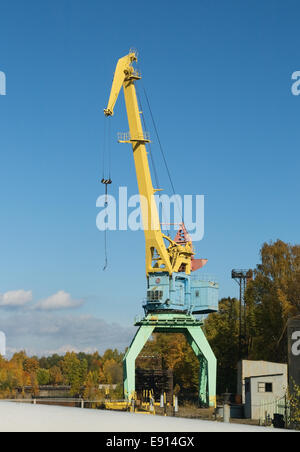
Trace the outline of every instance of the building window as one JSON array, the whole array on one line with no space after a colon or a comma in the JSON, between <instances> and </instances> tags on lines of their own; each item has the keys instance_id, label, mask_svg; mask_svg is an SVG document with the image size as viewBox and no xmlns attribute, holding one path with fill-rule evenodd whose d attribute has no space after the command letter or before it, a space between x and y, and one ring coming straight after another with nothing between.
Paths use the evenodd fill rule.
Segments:
<instances>
[{"instance_id":1,"label":"building window","mask_svg":"<svg viewBox=\"0 0 300 452\"><path fill-rule=\"evenodd\" d=\"M258 392L261 393L272 393L273 391L273 383L258 382Z\"/></svg>"},{"instance_id":2,"label":"building window","mask_svg":"<svg viewBox=\"0 0 300 452\"><path fill-rule=\"evenodd\" d=\"M266 383L265 386L265 392L267 392L272 393L273 391L273 384L271 383Z\"/></svg>"}]
</instances>

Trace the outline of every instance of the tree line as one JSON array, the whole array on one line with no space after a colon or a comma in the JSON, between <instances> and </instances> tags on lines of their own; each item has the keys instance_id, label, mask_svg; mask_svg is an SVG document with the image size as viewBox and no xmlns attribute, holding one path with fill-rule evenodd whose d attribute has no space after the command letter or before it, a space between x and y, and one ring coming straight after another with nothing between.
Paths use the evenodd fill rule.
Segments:
<instances>
[{"instance_id":1,"label":"tree line","mask_svg":"<svg viewBox=\"0 0 300 452\"><path fill-rule=\"evenodd\" d=\"M218 361L218 393L236 392L237 363L241 357L253 360L263 360L283 363L287 363L287 335L286 326L289 318L300 314L300 246L289 244L277 239L277 242L265 243L260 250L260 261L253 273L254 277L247 285L244 304L240 313L240 302L235 298L223 298L219 305L219 312L208 315L204 322L203 328ZM0 398L13 397L17 389L31 386L36 393L41 385L69 385L73 395L83 392L85 397L91 399L100 397L99 384L119 384L115 397L122 398L122 383L123 373L122 366L123 354L116 350L108 350L101 356L97 353L92 354L78 353L68 353L64 356L55 355L43 358L29 357L23 352L16 353L10 361L0 357ZM137 366L144 368L158 367L164 369L173 369L175 392L187 395L197 394L199 369L199 364L196 358L183 335L155 334L145 346L137 362ZM240 317L242 317L243 347L241 356L240 339Z\"/></svg>"},{"instance_id":2,"label":"tree line","mask_svg":"<svg viewBox=\"0 0 300 452\"><path fill-rule=\"evenodd\" d=\"M70 395L75 396L80 395L88 399L97 398L103 398L104 392L99 390L99 384L117 385L117 392L120 392L120 387L122 383L122 368L123 354L115 350L108 349L102 356L97 352L92 354L68 352L65 356L60 356L56 354L49 357L28 357L24 351L14 354L12 358L8 360L0 356L0 398L14 398L20 392L25 398L25 392L31 391L32 395L39 396L39 387L48 385L55 386L60 386L62 385L70 387Z\"/></svg>"}]
</instances>

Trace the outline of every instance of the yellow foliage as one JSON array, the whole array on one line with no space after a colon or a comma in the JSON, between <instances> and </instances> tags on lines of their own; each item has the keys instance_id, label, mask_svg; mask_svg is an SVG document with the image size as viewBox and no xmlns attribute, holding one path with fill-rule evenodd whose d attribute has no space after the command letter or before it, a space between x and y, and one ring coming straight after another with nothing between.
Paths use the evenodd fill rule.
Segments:
<instances>
[{"instance_id":1,"label":"yellow foliage","mask_svg":"<svg viewBox=\"0 0 300 452\"><path fill-rule=\"evenodd\" d=\"M294 384L294 387L292 392L289 397L290 409L290 422L294 429L295 428L300 429L300 386L298 386Z\"/></svg>"}]
</instances>

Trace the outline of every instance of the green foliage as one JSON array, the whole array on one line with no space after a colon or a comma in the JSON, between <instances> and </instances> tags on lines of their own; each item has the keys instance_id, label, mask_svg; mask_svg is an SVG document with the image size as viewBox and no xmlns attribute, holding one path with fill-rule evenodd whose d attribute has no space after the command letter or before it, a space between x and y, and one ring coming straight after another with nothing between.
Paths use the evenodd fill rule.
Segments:
<instances>
[{"instance_id":1,"label":"green foliage","mask_svg":"<svg viewBox=\"0 0 300 452\"><path fill-rule=\"evenodd\" d=\"M109 392L109 399L112 400L119 401L124 399L123 383L118 383L115 389L111 389Z\"/></svg>"},{"instance_id":2,"label":"green foliage","mask_svg":"<svg viewBox=\"0 0 300 452\"><path fill-rule=\"evenodd\" d=\"M114 360L116 363L121 364L123 360L124 356L124 354L119 352L117 349L111 350L113 349L107 349L103 356L103 361Z\"/></svg>"},{"instance_id":3,"label":"green foliage","mask_svg":"<svg viewBox=\"0 0 300 452\"><path fill-rule=\"evenodd\" d=\"M48 369L48 370L54 367L59 367L63 359L64 358L58 355L59 354L54 354L54 355L47 357L42 357L39 361L40 368Z\"/></svg>"},{"instance_id":4,"label":"green foliage","mask_svg":"<svg viewBox=\"0 0 300 452\"><path fill-rule=\"evenodd\" d=\"M290 423L292 428L300 430L300 387L295 384L293 385L293 389L291 392L289 396L290 412Z\"/></svg>"},{"instance_id":5,"label":"green foliage","mask_svg":"<svg viewBox=\"0 0 300 452\"><path fill-rule=\"evenodd\" d=\"M116 350L107 350L102 357L98 352L93 354L79 353L68 353L64 356L60 356L56 354L49 357L44 357L39 359L35 357L29 358L24 351L15 354L10 361L0 356L0 398L6 398L15 397L16 390L21 388L25 397L24 387L32 387L32 393L38 396L38 390L39 386L50 385L56 386L61 385L71 386L71 396L79 395L83 393L89 400L101 399L105 399L105 392L99 390L99 384L118 384L117 388L110 396L120 398L123 376L123 370L122 361L124 355Z\"/></svg>"},{"instance_id":6,"label":"green foliage","mask_svg":"<svg viewBox=\"0 0 300 452\"><path fill-rule=\"evenodd\" d=\"M261 250L261 262L256 268L254 280L249 283L246 293L248 334L249 336L249 357L252 359L265 360L279 362L287 362L286 329L288 318L300 314L300 245L293 246L278 240L279 241L264 244Z\"/></svg>"},{"instance_id":7,"label":"green foliage","mask_svg":"<svg viewBox=\"0 0 300 452\"><path fill-rule=\"evenodd\" d=\"M199 367L199 362L183 334L170 334L158 333L153 335L152 339L148 341L140 355L147 357L143 359L139 358L137 362L139 367L147 369L156 368L169 369L173 370L174 380L174 385L177 385L177 391L179 387L181 395L196 396L198 389ZM150 359L146 358L150 355Z\"/></svg>"},{"instance_id":8,"label":"green foliage","mask_svg":"<svg viewBox=\"0 0 300 452\"><path fill-rule=\"evenodd\" d=\"M67 353L62 363L62 367L65 380L66 384L71 386L70 394L74 396L80 393L81 386L83 382L82 379L82 366L80 361L74 352L70 353Z\"/></svg>"},{"instance_id":9,"label":"green foliage","mask_svg":"<svg viewBox=\"0 0 300 452\"><path fill-rule=\"evenodd\" d=\"M37 373L37 377L38 385L40 386L49 385L51 380L51 375L49 370L47 369L39 369Z\"/></svg>"},{"instance_id":10,"label":"green foliage","mask_svg":"<svg viewBox=\"0 0 300 452\"><path fill-rule=\"evenodd\" d=\"M242 311L243 357L254 360L263 360L277 362L287 362L287 346L286 327L288 318L300 314L300 245L293 246L279 240L263 245L260 252L261 260L254 273L254 279L248 283L245 296L246 307ZM240 309L238 300L228 298L221 300L219 313L209 315L205 322L205 332L218 360L218 393L236 391L236 369L239 358L239 323Z\"/></svg>"},{"instance_id":11,"label":"green foliage","mask_svg":"<svg viewBox=\"0 0 300 452\"><path fill-rule=\"evenodd\" d=\"M109 359L104 363L103 367L103 371L105 378L106 382L109 384L118 384L122 382L123 378L123 371L121 366L113 359Z\"/></svg>"},{"instance_id":12,"label":"green foliage","mask_svg":"<svg viewBox=\"0 0 300 452\"><path fill-rule=\"evenodd\" d=\"M237 363L239 359L239 313L240 309L239 305L239 301L233 298L223 298L219 304L219 312L209 315L205 322L205 332L208 340L218 360L218 393L231 392L236 392L237 368Z\"/></svg>"}]
</instances>

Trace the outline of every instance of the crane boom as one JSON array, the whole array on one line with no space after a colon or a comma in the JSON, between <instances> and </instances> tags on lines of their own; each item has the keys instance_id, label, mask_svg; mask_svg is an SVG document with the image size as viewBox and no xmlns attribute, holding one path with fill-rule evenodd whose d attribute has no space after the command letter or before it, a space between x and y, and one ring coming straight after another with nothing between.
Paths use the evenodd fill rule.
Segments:
<instances>
[{"instance_id":1,"label":"crane boom","mask_svg":"<svg viewBox=\"0 0 300 452\"><path fill-rule=\"evenodd\" d=\"M115 72L110 95L107 107L103 113L108 117L113 115L115 105L122 87L123 87L129 127L129 133L120 137L119 141L123 143L131 143L132 146L138 185L141 201L141 209L146 245L146 273L148 277L150 273L164 272L171 275L175 272L182 271L189 275L191 271L191 262L194 254L191 242L187 242L184 246L177 243L162 233L158 212L154 196L157 190L153 188L146 147L146 143L150 141L143 130L141 118L135 86L135 81L141 78L140 74L135 70L132 64L138 60L135 52L132 52L127 55L118 61ZM164 240L168 241L168 248L166 245Z\"/></svg>"}]
</instances>

